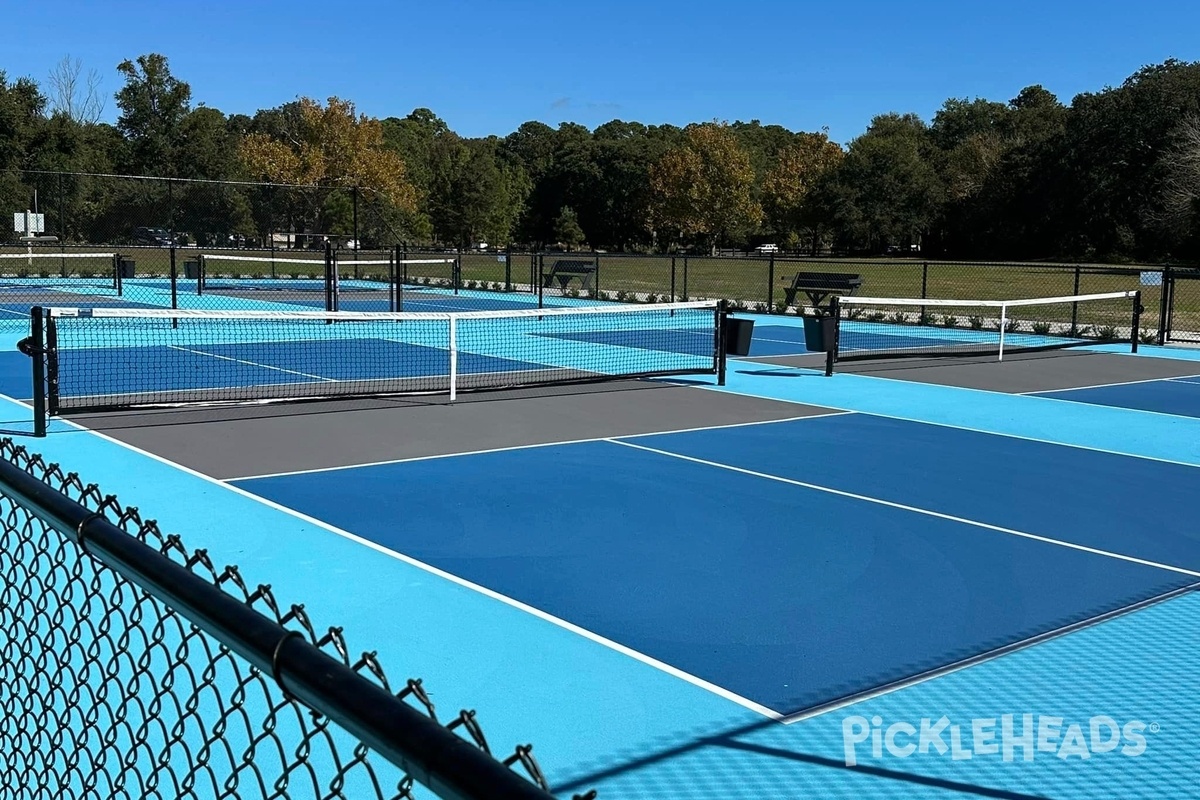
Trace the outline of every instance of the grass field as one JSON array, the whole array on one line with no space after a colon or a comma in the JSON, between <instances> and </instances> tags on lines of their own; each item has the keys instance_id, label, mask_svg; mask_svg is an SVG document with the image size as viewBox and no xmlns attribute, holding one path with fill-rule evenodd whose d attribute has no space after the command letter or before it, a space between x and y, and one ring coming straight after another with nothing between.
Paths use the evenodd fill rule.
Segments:
<instances>
[{"instance_id":1,"label":"grass field","mask_svg":"<svg viewBox=\"0 0 1200 800\"><path fill-rule=\"evenodd\" d=\"M543 258L547 271L555 258L599 258L596 290L607 299L727 299L753 311L795 313L796 309L781 309L787 280L797 272L849 272L863 276L860 294L865 296L976 299L1010 299L1134 290L1143 291L1143 328L1157 331L1160 316L1161 286L1141 284L1137 266L1073 265L818 259L775 260L773 280L770 260L759 258L724 258L605 254L545 254ZM194 261L199 254L241 256L262 261L209 262L209 275L316 279L323 274L322 253L315 250L276 250L274 266L269 251L184 248L176 251L177 270L182 276L185 261ZM518 291L535 290L535 256L514 253L507 265L505 253L460 253L463 287L504 290L507 278ZM34 248L35 258L0 258L0 275L13 276L99 275L111 266L102 259L56 258L56 249ZM170 255L167 249L73 245L60 249L68 253L118 252L135 262L137 276L164 277L170 273ZM1182 338L1200 330L1200 280L1181 280L1177 284L1172 330ZM339 254L340 275L344 278L387 280L387 265L356 265L356 261L388 260L388 251ZM448 283L452 278L451 263L409 264L407 274L412 282ZM450 253L409 251L408 260L450 259L456 256ZM0 246L0 255L26 253L24 246ZM313 265L280 263L292 259L311 261Z\"/></svg>"}]
</instances>

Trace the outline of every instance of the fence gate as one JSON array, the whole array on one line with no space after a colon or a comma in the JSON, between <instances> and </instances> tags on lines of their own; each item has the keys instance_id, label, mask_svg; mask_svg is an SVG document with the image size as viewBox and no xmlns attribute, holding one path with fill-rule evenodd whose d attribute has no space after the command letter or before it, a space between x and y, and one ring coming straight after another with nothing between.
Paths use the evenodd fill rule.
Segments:
<instances>
[{"instance_id":1,"label":"fence gate","mask_svg":"<svg viewBox=\"0 0 1200 800\"><path fill-rule=\"evenodd\" d=\"M1168 269L1164 271L1164 293L1162 329L1164 341L1187 342L1200 342L1200 267L1187 269Z\"/></svg>"}]
</instances>

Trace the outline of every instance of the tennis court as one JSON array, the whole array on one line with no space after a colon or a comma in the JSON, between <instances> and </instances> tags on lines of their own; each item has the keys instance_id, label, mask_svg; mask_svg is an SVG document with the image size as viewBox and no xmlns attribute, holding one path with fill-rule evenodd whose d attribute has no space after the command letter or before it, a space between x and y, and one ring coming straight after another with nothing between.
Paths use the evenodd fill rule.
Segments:
<instances>
[{"instance_id":1,"label":"tennis court","mask_svg":"<svg viewBox=\"0 0 1200 800\"><path fill-rule=\"evenodd\" d=\"M26 443L129 501L219 560L239 562L278 593L347 628L356 641L437 687L439 706L475 708L499 741L530 741L558 796L595 788L601 798L932 797L1197 796L1187 765L1200 732L1194 644L1200 634L1200 533L1191 514L1200 485L1200 351L1089 342L1067 350L1039 350L1058 330L1014 332L1012 355L849 360L826 378L820 353L807 353L802 319L758 316L750 356L714 362L712 307L701 303L622 310L546 309L457 320L364 318L330 325L326 318L111 312L57 318L58 401L69 416L51 417L49 435ZM977 720L991 720L997 746L1004 714L1021 731L1057 718L1056 740L1006 758L980 741ZM0 362L9 428L29 430L29 358L11 351ZM895 722L918 729L945 716L955 738L900 756L883 734ZM1131 756L1089 740L1089 721L1102 716L1145 736L1143 752ZM908 325L879 335L919 351L931 334ZM1080 726L1089 758L1063 756L1071 724ZM949 347L976 340L939 330ZM170 407L195 400L252 404ZM274 404L299 393L311 402Z\"/></svg>"}]
</instances>

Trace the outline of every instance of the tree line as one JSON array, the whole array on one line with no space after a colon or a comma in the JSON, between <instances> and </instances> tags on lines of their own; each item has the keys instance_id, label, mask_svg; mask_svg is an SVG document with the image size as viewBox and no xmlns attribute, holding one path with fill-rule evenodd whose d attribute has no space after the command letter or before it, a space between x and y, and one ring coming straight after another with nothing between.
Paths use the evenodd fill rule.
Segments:
<instances>
[{"instance_id":1,"label":"tree line","mask_svg":"<svg viewBox=\"0 0 1200 800\"><path fill-rule=\"evenodd\" d=\"M1028 86L1009 101L949 98L928 121L913 113L882 113L846 145L831 141L825 131L806 132L753 122L701 122L680 127L614 120L590 130L582 124L527 122L506 136L460 137L429 108L380 119L360 115L350 100L305 98L250 115L225 113L194 100L190 86L172 74L166 56L150 54L119 64L116 124L100 122L104 101L96 72L84 77L80 62L64 59L44 83L0 74L0 199L10 211L24 210L36 185L52 186L38 171L73 173L57 180L71 198L63 235L71 240L120 235L132 225L166 225L216 243L237 236L260 240L274 230L345 235L353 226L369 244L402 241L470 247L474 244L583 247L638 252L748 248L769 242L787 250L865 254L910 253L949 258L1193 261L1200 257L1200 64L1170 60L1143 68L1117 86L1084 93L1065 103L1041 86ZM82 174L112 174L243 182L196 184L170 200L171 219L161 220L162 188L152 182L91 180Z\"/></svg>"}]
</instances>

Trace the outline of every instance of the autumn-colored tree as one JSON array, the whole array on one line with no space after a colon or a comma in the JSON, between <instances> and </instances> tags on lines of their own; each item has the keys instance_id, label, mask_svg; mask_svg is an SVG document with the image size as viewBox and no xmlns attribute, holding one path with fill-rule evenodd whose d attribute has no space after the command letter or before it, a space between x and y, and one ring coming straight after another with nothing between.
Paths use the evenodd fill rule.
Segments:
<instances>
[{"instance_id":1,"label":"autumn-colored tree","mask_svg":"<svg viewBox=\"0 0 1200 800\"><path fill-rule=\"evenodd\" d=\"M260 133L250 133L241 142L240 155L247 170L255 177L277 182L309 186L356 186L371 190L386 197L397 208L407 212L416 212L416 193L408 178L404 161L396 152L384 146L383 127L379 121L356 113L353 103L334 97L323 107L316 100L301 98L293 129L282 131L276 136Z\"/></svg>"},{"instance_id":2,"label":"autumn-colored tree","mask_svg":"<svg viewBox=\"0 0 1200 800\"><path fill-rule=\"evenodd\" d=\"M651 169L651 222L658 232L697 237L710 245L720 237L745 231L760 223L763 211L751 194L755 175L749 157L725 124L706 123L690 126L686 131L683 143L667 151Z\"/></svg>"},{"instance_id":3,"label":"autumn-colored tree","mask_svg":"<svg viewBox=\"0 0 1200 800\"><path fill-rule=\"evenodd\" d=\"M767 219L776 233L781 234L785 240L798 238L805 233L811 238L814 248L818 245L823 220L819 211L811 201L813 190L821 178L837 168L844 158L844 152L837 144L830 141L825 133L799 134L795 142L781 152L775 164L765 176L762 185L763 204Z\"/></svg>"}]
</instances>

